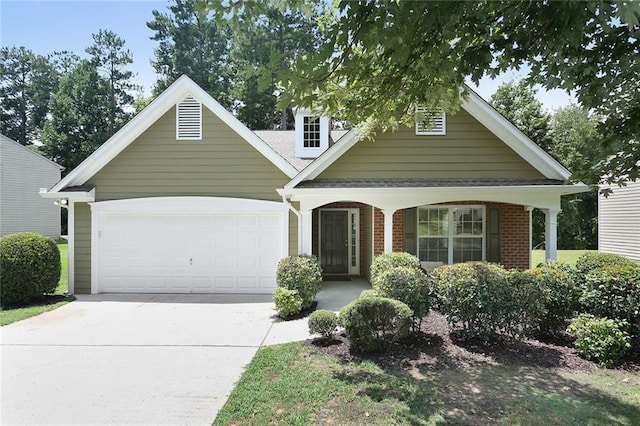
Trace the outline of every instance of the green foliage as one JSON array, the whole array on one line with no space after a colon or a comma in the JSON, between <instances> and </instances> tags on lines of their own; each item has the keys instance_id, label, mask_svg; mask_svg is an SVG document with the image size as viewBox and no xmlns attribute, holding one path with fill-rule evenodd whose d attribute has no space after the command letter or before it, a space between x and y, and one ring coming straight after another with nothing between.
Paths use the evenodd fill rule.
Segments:
<instances>
[{"instance_id":1,"label":"green foliage","mask_svg":"<svg viewBox=\"0 0 640 426\"><path fill-rule=\"evenodd\" d=\"M327 310L318 310L310 313L308 320L308 325L310 333L319 334L327 339L332 339L337 331L338 323L338 317L334 312Z\"/></svg>"},{"instance_id":2,"label":"green foliage","mask_svg":"<svg viewBox=\"0 0 640 426\"><path fill-rule=\"evenodd\" d=\"M382 273L376 281L372 288L381 296L394 299L405 303L413 312L413 321L414 327L417 327L420 321L428 312L432 305L430 291L428 276L419 269L412 267L401 266L392 268Z\"/></svg>"},{"instance_id":3,"label":"green foliage","mask_svg":"<svg viewBox=\"0 0 640 426\"><path fill-rule=\"evenodd\" d=\"M320 289L322 281L322 271L318 260L315 256L301 255L284 257L278 264L276 275L276 280L279 286L297 291L303 302L302 307L307 309L312 303L314 298Z\"/></svg>"},{"instance_id":4,"label":"green foliage","mask_svg":"<svg viewBox=\"0 0 640 426\"><path fill-rule=\"evenodd\" d=\"M373 289L366 289L368 290L364 290L361 292L359 297L382 297L382 295L375 290Z\"/></svg>"},{"instance_id":5,"label":"green foliage","mask_svg":"<svg viewBox=\"0 0 640 426\"><path fill-rule=\"evenodd\" d=\"M640 265L619 265L607 266L591 271L586 275L580 300L586 311L597 316L626 321L630 325L640 327Z\"/></svg>"},{"instance_id":6,"label":"green foliage","mask_svg":"<svg viewBox=\"0 0 640 426\"><path fill-rule=\"evenodd\" d=\"M59 249L54 241L39 234L26 232L8 235L0 238L0 280L2 284L0 290L0 301L3 307L26 303L44 294L54 292L60 279L61 267Z\"/></svg>"},{"instance_id":7,"label":"green foliage","mask_svg":"<svg viewBox=\"0 0 640 426\"><path fill-rule=\"evenodd\" d=\"M341 323L350 342L356 347L364 352L373 352L384 351L391 345L408 334L411 323L412 311L406 304L393 299L378 297L361 297L342 308L339 317Z\"/></svg>"},{"instance_id":8,"label":"green foliage","mask_svg":"<svg viewBox=\"0 0 640 426\"><path fill-rule=\"evenodd\" d=\"M627 333L623 329L627 324L623 321L616 321L611 319L599 318L586 314L581 314L571 322L567 331L576 335L575 346L581 356L591 360L596 360L600 366L609 368L615 365L625 354L630 345L630 339Z\"/></svg>"},{"instance_id":9,"label":"green foliage","mask_svg":"<svg viewBox=\"0 0 640 426\"><path fill-rule=\"evenodd\" d=\"M406 267L421 270L419 259L416 256L409 253L401 252L392 252L390 253L385 253L375 256L373 260L370 268L371 282L374 289L378 286L378 281L382 275L382 274L391 269L397 267Z\"/></svg>"},{"instance_id":10,"label":"green foliage","mask_svg":"<svg viewBox=\"0 0 640 426\"><path fill-rule=\"evenodd\" d=\"M576 284L574 280L575 275L573 269L566 264L554 262L550 262L541 264L528 272L536 279L539 286L544 293L543 303L545 312L542 314L538 323L538 330L544 333L552 334L563 329L566 320L572 317L579 306L578 300L580 295L580 289Z\"/></svg>"},{"instance_id":11,"label":"green foliage","mask_svg":"<svg viewBox=\"0 0 640 426\"><path fill-rule=\"evenodd\" d=\"M195 0L172 0L167 7L170 13L162 13L153 9L153 20L146 23L147 27L155 33L150 39L157 41L159 45L154 49L155 59L151 62L158 76L153 92L157 96L180 76L186 74L215 99L226 107L231 106L230 93L230 72L228 64L229 47L228 32L225 22L211 20L206 10L199 6Z\"/></svg>"},{"instance_id":12,"label":"green foliage","mask_svg":"<svg viewBox=\"0 0 640 426\"><path fill-rule=\"evenodd\" d=\"M302 311L303 301L297 290L278 287L274 294L274 301L276 309L281 317L286 318L297 314Z\"/></svg>"},{"instance_id":13,"label":"green foliage","mask_svg":"<svg viewBox=\"0 0 640 426\"><path fill-rule=\"evenodd\" d=\"M607 266L614 266L618 265L623 266L635 266L634 262L623 256L613 254L597 252L588 252L579 257L576 262L576 269L578 276L579 284L583 282L587 274L596 269Z\"/></svg>"},{"instance_id":14,"label":"green foliage","mask_svg":"<svg viewBox=\"0 0 640 426\"><path fill-rule=\"evenodd\" d=\"M513 336L520 336L533 329L544 312L544 306L540 302L543 298L543 293L534 277L529 274L517 271L508 272L498 265L487 263L465 263L436 268L431 272L439 302L440 310L447 319L451 328L461 326L464 334L485 338L498 332Z\"/></svg>"},{"instance_id":15,"label":"green foliage","mask_svg":"<svg viewBox=\"0 0 640 426\"><path fill-rule=\"evenodd\" d=\"M37 55L23 46L15 47L4 47L0 48L0 133L24 145L33 144L44 124L48 110L49 99L57 84L57 75L48 57Z\"/></svg>"}]
</instances>

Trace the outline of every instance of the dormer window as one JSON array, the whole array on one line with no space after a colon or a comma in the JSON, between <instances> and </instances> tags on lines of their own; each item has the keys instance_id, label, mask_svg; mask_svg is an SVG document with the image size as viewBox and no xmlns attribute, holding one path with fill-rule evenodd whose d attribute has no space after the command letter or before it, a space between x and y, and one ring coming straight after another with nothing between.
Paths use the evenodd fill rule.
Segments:
<instances>
[{"instance_id":1,"label":"dormer window","mask_svg":"<svg viewBox=\"0 0 640 426\"><path fill-rule=\"evenodd\" d=\"M177 104L176 111L176 140L202 140L202 104L196 99L192 95L188 95L184 100Z\"/></svg>"},{"instance_id":2,"label":"dormer window","mask_svg":"<svg viewBox=\"0 0 640 426\"><path fill-rule=\"evenodd\" d=\"M316 158L329 148L329 118L325 116L316 114L306 110L298 109L295 113L295 149L296 157L301 158Z\"/></svg>"},{"instance_id":3,"label":"dormer window","mask_svg":"<svg viewBox=\"0 0 640 426\"><path fill-rule=\"evenodd\" d=\"M320 135L320 118L312 116L303 116L303 142L304 148L319 148L321 140Z\"/></svg>"},{"instance_id":4,"label":"dormer window","mask_svg":"<svg viewBox=\"0 0 640 426\"><path fill-rule=\"evenodd\" d=\"M420 106L416 107L416 114L415 131L416 135L446 135L446 113L440 108L431 108L431 109Z\"/></svg>"}]
</instances>

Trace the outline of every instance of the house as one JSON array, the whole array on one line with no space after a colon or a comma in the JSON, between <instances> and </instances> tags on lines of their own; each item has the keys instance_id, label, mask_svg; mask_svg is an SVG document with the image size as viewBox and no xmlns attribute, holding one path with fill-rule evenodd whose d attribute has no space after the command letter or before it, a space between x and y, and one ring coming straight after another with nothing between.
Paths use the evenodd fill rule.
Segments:
<instances>
[{"instance_id":1,"label":"house","mask_svg":"<svg viewBox=\"0 0 640 426\"><path fill-rule=\"evenodd\" d=\"M626 186L608 185L601 187L614 191L606 197L600 193L598 203L598 231L599 251L621 255L633 260L640 262L640 180L626 182Z\"/></svg>"},{"instance_id":2,"label":"house","mask_svg":"<svg viewBox=\"0 0 640 426\"><path fill-rule=\"evenodd\" d=\"M61 232L61 217L60 208L53 205L51 201L44 199L38 195L41 188L49 189L61 180L61 166L40 155L6 136L0 134L0 236L25 231L40 233L54 239L59 239Z\"/></svg>"},{"instance_id":3,"label":"house","mask_svg":"<svg viewBox=\"0 0 640 426\"><path fill-rule=\"evenodd\" d=\"M423 124L377 135L374 142L358 139L356 130L332 132L327 118L300 110L296 114L295 132L252 132L186 76L180 78L43 197L69 202L69 287L71 292L224 292L271 293L275 287L275 271L278 260L287 254L317 253L325 274L366 276L374 254L402 250L416 253L427 267L445 263L482 260L500 262L510 268L527 268L530 264L530 212L535 206L546 211L547 258L556 258L557 217L561 195L587 190L585 186L564 184L570 173L473 92L458 114L438 117L432 130Z\"/></svg>"}]
</instances>

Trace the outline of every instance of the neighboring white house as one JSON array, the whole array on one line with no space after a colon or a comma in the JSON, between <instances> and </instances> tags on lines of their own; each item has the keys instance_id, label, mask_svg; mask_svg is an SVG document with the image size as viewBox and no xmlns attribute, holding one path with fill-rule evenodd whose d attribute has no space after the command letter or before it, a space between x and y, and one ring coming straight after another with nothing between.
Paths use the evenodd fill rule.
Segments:
<instances>
[{"instance_id":1,"label":"neighboring white house","mask_svg":"<svg viewBox=\"0 0 640 426\"><path fill-rule=\"evenodd\" d=\"M59 239L61 232L61 216L60 207L56 206L50 199L44 199L38 194L41 188L51 189L61 178L61 166L3 135L0 135L0 236L13 233L26 231L39 233L55 239Z\"/></svg>"},{"instance_id":2,"label":"neighboring white house","mask_svg":"<svg viewBox=\"0 0 640 426\"><path fill-rule=\"evenodd\" d=\"M598 218L599 234L599 252L619 254L636 261L640 261L640 180L628 182L626 187L619 187L615 185L602 187L610 189L614 192L607 197L599 196Z\"/></svg>"}]
</instances>

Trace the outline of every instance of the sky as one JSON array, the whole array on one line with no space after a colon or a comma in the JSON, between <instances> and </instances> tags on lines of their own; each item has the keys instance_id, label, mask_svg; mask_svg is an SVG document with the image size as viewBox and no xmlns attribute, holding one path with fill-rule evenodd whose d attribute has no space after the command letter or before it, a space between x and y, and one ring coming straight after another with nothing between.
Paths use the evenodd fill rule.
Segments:
<instances>
[{"instance_id":1,"label":"sky","mask_svg":"<svg viewBox=\"0 0 640 426\"><path fill-rule=\"evenodd\" d=\"M167 12L168 0L63 0L0 0L0 43L3 47L24 46L37 54L44 55L58 51L67 50L86 57L85 49L92 44L92 35L102 29L113 31L126 42L125 47L132 52L134 62L129 69L136 74L135 81L144 88L144 92L148 97L151 88L156 79L155 72L150 63L154 56L154 49L158 43L149 38L154 34L145 24L153 18L152 11ZM487 100L504 81L518 80L524 77L521 73L510 71L494 80L487 77L482 79L478 87L469 84L480 96ZM563 91L556 90L548 92L538 88L537 97L549 112L575 101Z\"/></svg>"}]
</instances>

